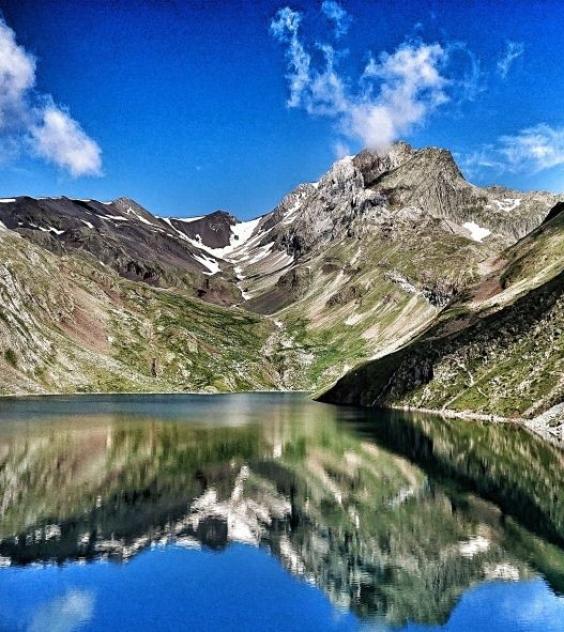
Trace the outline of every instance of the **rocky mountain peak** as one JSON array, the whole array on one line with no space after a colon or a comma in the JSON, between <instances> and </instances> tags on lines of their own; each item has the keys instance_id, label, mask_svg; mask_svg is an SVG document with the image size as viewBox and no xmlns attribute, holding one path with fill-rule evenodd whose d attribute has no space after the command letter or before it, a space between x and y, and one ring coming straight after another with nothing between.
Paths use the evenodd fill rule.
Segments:
<instances>
[{"instance_id":1,"label":"rocky mountain peak","mask_svg":"<svg viewBox=\"0 0 564 632\"><path fill-rule=\"evenodd\" d=\"M412 157L414 153L414 149L407 143L403 142L394 143L385 153L372 151L368 149L364 149L355 156L352 161L355 167L362 173L364 179L364 183L367 187L374 182L378 177L384 173L392 170L404 163Z\"/></svg>"}]
</instances>

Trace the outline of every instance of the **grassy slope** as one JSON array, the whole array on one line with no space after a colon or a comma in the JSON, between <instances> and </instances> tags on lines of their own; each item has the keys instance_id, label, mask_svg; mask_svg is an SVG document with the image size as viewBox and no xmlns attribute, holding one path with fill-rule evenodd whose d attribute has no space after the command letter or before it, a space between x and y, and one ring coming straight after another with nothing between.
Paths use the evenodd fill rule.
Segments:
<instances>
[{"instance_id":1,"label":"grassy slope","mask_svg":"<svg viewBox=\"0 0 564 632\"><path fill-rule=\"evenodd\" d=\"M191 389L227 390L277 387L279 379L272 362L260 352L273 327L269 320L241 311L216 307L192 298L180 291L166 291L125 280L89 257L58 257L8 232L0 234L0 393L176 390Z\"/></svg>"},{"instance_id":2,"label":"grassy slope","mask_svg":"<svg viewBox=\"0 0 564 632\"><path fill-rule=\"evenodd\" d=\"M398 351L353 370L321 397L325 400L361 403L365 405L396 404L511 416L533 416L564 398L564 343L561 333L564 328L564 212L560 214L506 251L501 259L494 263L492 271L462 297L441 314L421 336Z\"/></svg>"},{"instance_id":3,"label":"grassy slope","mask_svg":"<svg viewBox=\"0 0 564 632\"><path fill-rule=\"evenodd\" d=\"M404 226L391 238L379 230L374 230L374 236L368 240L363 236L363 255L358 257L358 244L350 239L334 245L304 264L310 269L309 287L305 294L288 307L278 312L274 317L284 323L286 336L281 351L286 354L288 345L303 352L302 370L294 379L297 385L312 388L323 388L360 362L387 352L401 345L434 319L439 310L423 295L423 291L446 287L460 288L479 277L478 262L490 253L487 246L444 231L439 220L428 218L427 222ZM400 275L418 291L412 294L392 279Z\"/></svg>"},{"instance_id":4,"label":"grassy slope","mask_svg":"<svg viewBox=\"0 0 564 632\"><path fill-rule=\"evenodd\" d=\"M376 229L368 242L363 234L363 254L359 257L357 242L351 238L335 244L306 262L309 278L306 290L293 304L269 318L238 309L223 309L198 300L181 291L157 289L123 279L88 255L57 256L6 231L0 235L0 298L0 393L187 390L236 390L274 388L322 388L359 362L391 352L433 323L432 336L442 336L441 327L468 329L471 320L495 310L555 274L561 265L561 231L554 230L555 220L505 253L503 264L474 288L477 296L467 295L441 314L423 293L453 287L459 291L480 276L479 261L488 255L488 247L444 231L439 220L428 218L423 222L404 223L390 235ZM401 402L438 407L450 400L454 409L485 410L487 402L503 391L488 366L479 366L480 358L455 359L435 371L444 377L431 392L426 386ZM514 345L512 356L501 349L512 368L516 386L506 394L508 402L521 392L521 371L526 374L540 353L552 357L553 341L544 334L554 328L538 326L538 336ZM534 379L535 388L524 393L514 409L498 404L495 411L507 414L528 410L549 389L558 397L558 366L556 362ZM506 288L489 299L479 295L492 284ZM370 404L375 399L372 385L355 400ZM494 348L491 355L500 371L506 371ZM468 388L468 371L476 371L473 388ZM414 288L410 292L396 280L398 275Z\"/></svg>"}]
</instances>

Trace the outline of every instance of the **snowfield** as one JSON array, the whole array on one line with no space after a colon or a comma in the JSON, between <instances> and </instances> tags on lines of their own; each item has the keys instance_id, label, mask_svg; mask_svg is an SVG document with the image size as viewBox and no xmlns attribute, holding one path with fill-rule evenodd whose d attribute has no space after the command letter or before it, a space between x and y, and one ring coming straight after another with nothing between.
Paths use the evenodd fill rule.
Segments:
<instances>
[{"instance_id":1,"label":"snowfield","mask_svg":"<svg viewBox=\"0 0 564 632\"><path fill-rule=\"evenodd\" d=\"M464 222L463 227L469 231L471 239L477 242L482 242L484 238L485 238L491 234L491 231L488 229L480 226L474 222Z\"/></svg>"}]
</instances>

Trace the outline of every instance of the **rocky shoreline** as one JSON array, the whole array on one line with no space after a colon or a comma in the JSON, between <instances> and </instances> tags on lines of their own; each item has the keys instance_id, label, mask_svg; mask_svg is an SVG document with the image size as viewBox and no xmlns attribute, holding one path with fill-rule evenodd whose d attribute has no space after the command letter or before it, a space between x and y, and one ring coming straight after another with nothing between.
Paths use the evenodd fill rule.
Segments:
<instances>
[{"instance_id":1,"label":"rocky shoreline","mask_svg":"<svg viewBox=\"0 0 564 632\"><path fill-rule=\"evenodd\" d=\"M564 449L564 402L531 419L520 417L506 417L490 414L474 413L470 411L457 411L446 409L437 409L417 407L402 405L389 405L384 407L393 410L437 415L445 418L483 421L493 423L513 424L533 432L554 445Z\"/></svg>"}]
</instances>

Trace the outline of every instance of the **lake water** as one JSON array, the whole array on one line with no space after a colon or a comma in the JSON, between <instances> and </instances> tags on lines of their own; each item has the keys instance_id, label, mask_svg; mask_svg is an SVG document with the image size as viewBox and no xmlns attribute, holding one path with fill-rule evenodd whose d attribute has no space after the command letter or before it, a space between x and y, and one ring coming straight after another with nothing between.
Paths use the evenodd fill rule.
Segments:
<instances>
[{"instance_id":1,"label":"lake water","mask_svg":"<svg viewBox=\"0 0 564 632\"><path fill-rule=\"evenodd\" d=\"M0 630L47 631L270 630L549 631L564 631L564 453L518 428L397 413L341 408L312 402L303 394L268 393L227 395L93 396L0 400Z\"/></svg>"}]
</instances>

